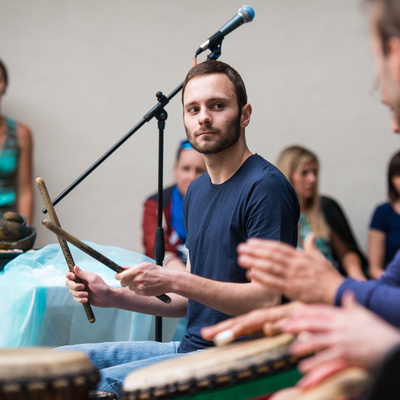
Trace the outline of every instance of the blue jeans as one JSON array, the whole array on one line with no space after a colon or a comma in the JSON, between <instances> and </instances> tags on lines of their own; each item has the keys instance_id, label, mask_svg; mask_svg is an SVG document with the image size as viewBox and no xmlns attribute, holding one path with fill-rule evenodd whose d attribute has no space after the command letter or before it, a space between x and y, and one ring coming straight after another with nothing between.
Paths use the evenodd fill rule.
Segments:
<instances>
[{"instance_id":1,"label":"blue jeans","mask_svg":"<svg viewBox=\"0 0 400 400\"><path fill-rule=\"evenodd\" d=\"M174 342L164 343L149 341L139 341L135 342L114 342L98 343L63 346L55 350L68 350L79 351L85 353L91 361L100 371L101 375L101 379L97 390L112 392L118 395L126 376L131 372L135 370L158 362L164 360L182 355L178 351L180 342Z\"/></svg>"}]
</instances>

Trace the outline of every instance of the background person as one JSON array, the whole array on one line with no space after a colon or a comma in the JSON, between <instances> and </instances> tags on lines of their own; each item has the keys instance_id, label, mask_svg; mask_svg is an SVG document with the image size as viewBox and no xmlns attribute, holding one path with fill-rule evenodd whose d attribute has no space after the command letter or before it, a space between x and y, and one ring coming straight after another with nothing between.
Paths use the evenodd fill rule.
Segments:
<instances>
[{"instance_id":1,"label":"background person","mask_svg":"<svg viewBox=\"0 0 400 400\"><path fill-rule=\"evenodd\" d=\"M276 165L290 181L298 196L300 205L300 210L298 248L301 248L306 236L312 232L316 235L316 245L321 252L328 260L337 265L344 274L355 279L362 280L366 279L362 269L361 253L358 249L348 224L338 204L332 199L326 197L321 199L318 188L319 171L320 167L318 158L312 151L300 146L290 146L282 151L277 161ZM334 225L329 225L328 220Z\"/></svg>"},{"instance_id":2,"label":"background person","mask_svg":"<svg viewBox=\"0 0 400 400\"><path fill-rule=\"evenodd\" d=\"M26 217L28 225L32 223L34 194L33 193L33 140L31 131L27 126L7 116L0 114L0 146L1 150L0 155L0 217L6 211L15 211ZM8 73L5 65L0 59L0 103L8 86Z\"/></svg>"},{"instance_id":3,"label":"background person","mask_svg":"<svg viewBox=\"0 0 400 400\"><path fill-rule=\"evenodd\" d=\"M183 216L183 200L190 183L206 171L204 160L202 155L193 148L188 140L182 140L178 147L174 172L175 184L163 190L163 228L165 240L165 257L163 263L167 268L185 270L187 258L186 239L186 233ZM142 221L143 243L145 249L145 253L149 258L154 258L154 246L155 234L158 223L157 219L158 199L158 192L147 199L144 204L143 217Z\"/></svg>"},{"instance_id":4,"label":"background person","mask_svg":"<svg viewBox=\"0 0 400 400\"><path fill-rule=\"evenodd\" d=\"M384 272L387 266L393 258L395 254L400 248L400 151L394 154L389 163L387 176L388 188L388 202L380 205L374 211L370 225L368 245L369 273L373 279L379 279Z\"/></svg>"}]
</instances>

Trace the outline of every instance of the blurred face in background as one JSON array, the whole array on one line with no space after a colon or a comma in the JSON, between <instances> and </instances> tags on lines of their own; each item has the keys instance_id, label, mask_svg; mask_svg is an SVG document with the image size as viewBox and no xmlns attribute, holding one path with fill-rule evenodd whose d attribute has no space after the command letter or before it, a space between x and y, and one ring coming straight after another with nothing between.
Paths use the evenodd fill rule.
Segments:
<instances>
[{"instance_id":1,"label":"blurred face in background","mask_svg":"<svg viewBox=\"0 0 400 400\"><path fill-rule=\"evenodd\" d=\"M182 196L184 197L191 182L202 174L206 171L204 160L202 154L193 149L185 149L181 151L178 161L175 163L174 174L175 179L178 189Z\"/></svg>"},{"instance_id":2,"label":"blurred face in background","mask_svg":"<svg viewBox=\"0 0 400 400\"><path fill-rule=\"evenodd\" d=\"M378 24L382 11L382 3L376 2L372 5L371 12L371 39L372 49L374 56L377 76L382 92L382 102L390 107L394 111L393 124L393 131L399 134L400 106L400 38L396 37L389 37L385 44L385 50L378 29Z\"/></svg>"},{"instance_id":3,"label":"blurred face in background","mask_svg":"<svg viewBox=\"0 0 400 400\"><path fill-rule=\"evenodd\" d=\"M291 183L296 192L298 197L300 201L308 200L314 197L316 190L318 178L318 167L315 161L309 163L302 166L299 166L295 169L291 178Z\"/></svg>"},{"instance_id":4,"label":"blurred face in background","mask_svg":"<svg viewBox=\"0 0 400 400\"><path fill-rule=\"evenodd\" d=\"M6 82L3 69L1 67L0 70L0 101L6 90Z\"/></svg>"}]
</instances>

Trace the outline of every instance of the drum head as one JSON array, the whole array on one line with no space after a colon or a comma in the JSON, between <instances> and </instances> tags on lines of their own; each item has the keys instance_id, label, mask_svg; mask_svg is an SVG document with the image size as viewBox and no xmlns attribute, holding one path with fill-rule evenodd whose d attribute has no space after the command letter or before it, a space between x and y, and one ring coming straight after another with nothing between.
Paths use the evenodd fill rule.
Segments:
<instances>
[{"instance_id":1,"label":"drum head","mask_svg":"<svg viewBox=\"0 0 400 400\"><path fill-rule=\"evenodd\" d=\"M94 388L99 380L99 372L90 362L84 353L68 351L52 351L48 348L20 348L16 349L0 349L0 399L25 399L36 398L46 399L57 398L56 393L63 392L66 396L58 398L73 399L86 399L89 390Z\"/></svg>"},{"instance_id":2,"label":"drum head","mask_svg":"<svg viewBox=\"0 0 400 400\"><path fill-rule=\"evenodd\" d=\"M206 391L212 388L235 385L236 383L254 379L261 376L271 375L277 370L283 370L298 363L296 358L289 355L288 348L293 339L293 335L281 335L276 337L259 339L234 343L224 347L212 348L192 353L158 363L135 371L128 375L124 382L122 398L127 399L145 399L147 395L151 398L170 398L181 397L188 393L199 391Z\"/></svg>"}]
</instances>

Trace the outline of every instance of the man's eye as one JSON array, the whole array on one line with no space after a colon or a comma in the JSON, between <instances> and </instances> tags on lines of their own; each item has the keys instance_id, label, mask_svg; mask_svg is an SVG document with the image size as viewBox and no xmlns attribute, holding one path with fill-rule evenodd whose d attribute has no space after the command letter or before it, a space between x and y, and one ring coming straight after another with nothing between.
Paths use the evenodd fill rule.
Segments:
<instances>
[{"instance_id":1,"label":"man's eye","mask_svg":"<svg viewBox=\"0 0 400 400\"><path fill-rule=\"evenodd\" d=\"M216 103L214 106L215 109L223 109L224 107L225 106L221 103Z\"/></svg>"}]
</instances>

